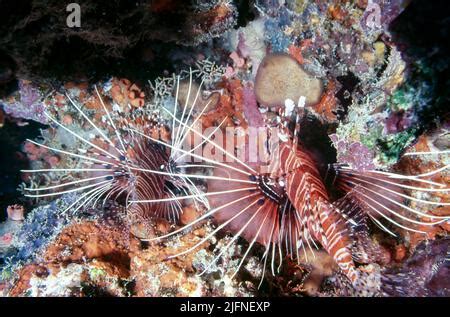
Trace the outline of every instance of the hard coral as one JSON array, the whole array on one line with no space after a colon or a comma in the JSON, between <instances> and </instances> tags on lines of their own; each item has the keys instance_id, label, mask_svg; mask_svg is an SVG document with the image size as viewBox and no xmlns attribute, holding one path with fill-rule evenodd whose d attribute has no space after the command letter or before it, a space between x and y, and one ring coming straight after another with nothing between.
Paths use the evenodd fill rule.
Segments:
<instances>
[{"instance_id":1,"label":"hard coral","mask_svg":"<svg viewBox=\"0 0 450 317\"><path fill-rule=\"evenodd\" d=\"M44 96L43 92L29 81L21 80L19 83L19 88L18 92L6 99L0 101L0 103L3 107L4 112L12 117L36 121L44 124L48 122L48 119L44 116L45 106L43 102Z\"/></svg>"},{"instance_id":2,"label":"hard coral","mask_svg":"<svg viewBox=\"0 0 450 317\"><path fill-rule=\"evenodd\" d=\"M326 90L322 95L319 102L312 106L313 111L323 120L327 122L335 122L338 118L338 101L336 97L336 84L333 82L329 82L327 86Z\"/></svg>"},{"instance_id":3,"label":"hard coral","mask_svg":"<svg viewBox=\"0 0 450 317\"><path fill-rule=\"evenodd\" d=\"M200 227L185 236L172 239L161 244L142 244L129 233L128 226L119 215L112 213L99 214L94 218L79 217L77 221L65 222L64 227L57 223L51 223L59 229L44 236L40 230L33 236L23 234L29 230L30 219L26 221L26 226L17 236L16 247L21 250L31 247L22 243L25 237L34 245L36 241L42 241L41 245L36 245L32 255L27 257L15 255L10 259L14 263L22 262L24 266L11 266L16 278L11 278L7 287L10 296L97 296L101 295L126 296L200 296L213 295L218 296L251 295L251 290L237 285L238 281L232 281L227 273L223 273L217 264L212 265L203 277L195 276L208 266L214 255L207 247L211 244L216 244L217 240L213 239L200 246L198 252L190 252L185 256L168 259L169 256L193 246L212 230L209 224ZM235 258L240 249L236 247L235 251L230 250L230 255L222 260L232 269L238 262ZM197 217L196 211L188 207L185 212L187 218ZM36 217L35 210L29 216ZM50 219L44 212L44 219ZM168 227L162 232L167 233Z\"/></svg>"},{"instance_id":4,"label":"hard coral","mask_svg":"<svg viewBox=\"0 0 450 317\"><path fill-rule=\"evenodd\" d=\"M336 148L337 154L337 159L339 163L348 164L351 168L359 171L370 170L375 168L374 161L373 163L374 157L373 153L367 147L362 144L358 142L349 143L348 141L343 140L339 140L336 134L332 134L330 138Z\"/></svg>"},{"instance_id":5,"label":"hard coral","mask_svg":"<svg viewBox=\"0 0 450 317\"><path fill-rule=\"evenodd\" d=\"M450 279L447 277L450 272L450 262L448 259L450 252L450 242L448 238L444 238L431 241L424 241L416 247L411 257L400 267L389 268L384 271L381 280L382 284L381 289L384 294L390 296L450 296Z\"/></svg>"},{"instance_id":6,"label":"hard coral","mask_svg":"<svg viewBox=\"0 0 450 317\"><path fill-rule=\"evenodd\" d=\"M193 264L194 259L198 253L190 253L185 256L172 259L168 261L164 261L168 256L180 251L169 246L162 248L157 245L151 245L148 249L142 252L132 259L131 264L131 273L134 277L136 281L136 296L205 296L207 292L204 282L193 274L195 271ZM205 235L205 229L198 229L189 234L176 243L183 245L183 249L186 249L198 242L201 237Z\"/></svg>"},{"instance_id":7,"label":"hard coral","mask_svg":"<svg viewBox=\"0 0 450 317\"><path fill-rule=\"evenodd\" d=\"M44 265L28 265L19 271L19 278L15 284L9 292L8 296L59 297L64 297L71 296L75 297L108 296L129 296L129 290L126 285L130 282L113 268L100 261L93 261L89 263L71 263L67 265L53 264L49 263Z\"/></svg>"},{"instance_id":8,"label":"hard coral","mask_svg":"<svg viewBox=\"0 0 450 317\"><path fill-rule=\"evenodd\" d=\"M139 244L136 239L130 236L125 226L117 215L111 216L106 216L96 220L86 220L65 226L57 236L53 235L53 239L47 242L45 248L39 257L34 257L35 264L25 266L17 272L18 278L11 291L11 296L19 296L31 292L31 296L80 296L84 294L83 284L88 284L92 287L103 289L112 288L111 281L92 280L95 271L101 270L113 279L126 279L129 275L131 254L139 249ZM56 285L59 278L62 282L68 279L73 281L67 284ZM73 286L78 289L78 293L74 292ZM46 272L43 276L38 272ZM90 272L90 279L86 274Z\"/></svg>"},{"instance_id":9,"label":"hard coral","mask_svg":"<svg viewBox=\"0 0 450 317\"><path fill-rule=\"evenodd\" d=\"M12 267L24 263L28 263L37 258L41 255L43 250L55 237L61 230L71 222L71 216L67 213L63 213L65 207L69 206L77 197L69 194L46 205L38 207L29 212L25 220L19 230L15 233L11 252L6 256L10 259L8 261ZM3 267L2 270L8 269L7 267Z\"/></svg>"},{"instance_id":10,"label":"hard coral","mask_svg":"<svg viewBox=\"0 0 450 317\"><path fill-rule=\"evenodd\" d=\"M116 267L126 272L129 269L130 253L139 250L139 244L137 240L129 235L125 224L119 225L117 222L112 225L105 220L99 222L87 221L71 225L65 228L51 244L47 247L43 257L44 262L63 263L78 262L95 259L99 259L105 262L111 262Z\"/></svg>"},{"instance_id":11,"label":"hard coral","mask_svg":"<svg viewBox=\"0 0 450 317\"><path fill-rule=\"evenodd\" d=\"M202 119L203 128L208 128L220 124L225 118L226 120L222 127L230 126L241 125L245 128L247 123L244 117L244 99L242 82L238 79L234 79L220 83L227 90L222 93L215 109L205 114Z\"/></svg>"},{"instance_id":12,"label":"hard coral","mask_svg":"<svg viewBox=\"0 0 450 317\"><path fill-rule=\"evenodd\" d=\"M318 102L322 93L322 84L321 80L310 75L304 71L295 59L286 54L270 54L265 57L259 66L255 82L255 92L257 100L261 104L271 106L279 106L284 105L284 99L290 99L296 101L302 96L306 96L306 105L311 105Z\"/></svg>"},{"instance_id":13,"label":"hard coral","mask_svg":"<svg viewBox=\"0 0 450 317\"><path fill-rule=\"evenodd\" d=\"M127 106L130 105L136 108L139 108L143 106L145 101L144 100L145 94L141 90L136 84L132 84L129 80L125 79L118 79L114 78L112 81L112 87L110 92L113 99L116 102L124 109L127 109Z\"/></svg>"}]
</instances>

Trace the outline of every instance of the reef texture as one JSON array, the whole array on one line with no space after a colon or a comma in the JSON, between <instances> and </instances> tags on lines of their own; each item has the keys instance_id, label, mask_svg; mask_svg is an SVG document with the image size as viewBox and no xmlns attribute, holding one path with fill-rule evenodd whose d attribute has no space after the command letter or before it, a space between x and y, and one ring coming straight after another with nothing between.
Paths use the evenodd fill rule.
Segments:
<instances>
[{"instance_id":1,"label":"reef texture","mask_svg":"<svg viewBox=\"0 0 450 317\"><path fill-rule=\"evenodd\" d=\"M0 294L4 296L248 296L267 295L298 296L450 296L450 225L448 220L437 225L420 227L426 234L395 228L396 238L370 223L355 234L354 254L359 256L360 286L350 284L331 257L322 250L308 250L296 260L286 259L275 276L259 259L265 250L257 248L239 265L249 243L240 238L231 248L224 248L232 239L225 230L215 233L193 251L179 257L169 257L195 246L219 225L210 219L202 221L184 235L176 235L164 240L152 240L198 218L202 208L187 206L176 225L160 218L151 220L130 218L119 201L77 209L70 207L78 197L72 192L58 197L24 198L25 189L53 186L77 179L80 160L25 141L25 137L72 153L83 147L83 143L46 117L45 112L86 139L96 132L69 100L74 100L105 133L114 133L103 108L109 110L120 127L130 122L135 126L149 127L150 135L165 140L173 139L166 127L175 102L191 104L195 94L199 95L192 112L201 118L202 127L261 127L279 124L281 111L290 118L294 107L305 97L300 137L324 175L329 163L345 164L358 171L386 169L407 175L425 174L432 170L441 169L430 181L450 185L449 160L450 133L448 54L439 44L450 23L438 15L428 30L436 33L436 42L430 43L408 38L431 10L426 4L399 0L387 1L334 1L282 0L236 1L140 1L138 6L128 1L85 1L82 5L81 28L67 28L64 5L59 1L0 1L2 24L0 28L0 130L21 129L39 124L32 132L26 130L2 156L20 155L21 168L40 169L74 169L73 173L49 173L44 176L5 169L4 174L17 183L4 185L19 190L15 196L2 190L0 200L5 200L4 221L0 226ZM432 197L412 189L410 208L441 217L450 216L448 205L450 192L444 191ZM406 153L444 151L445 153L419 156ZM433 199L434 205L421 204L419 199ZM218 262L212 261L221 250L227 250ZM206 183L199 182L198 189L206 190ZM413 19L420 22L404 23Z\"/></svg>"},{"instance_id":2,"label":"reef texture","mask_svg":"<svg viewBox=\"0 0 450 317\"><path fill-rule=\"evenodd\" d=\"M140 1L136 4L125 1L83 1L80 7L80 27L70 27L68 16L73 11L67 4L56 1L18 1L2 0L0 3L2 24L0 31L0 45L5 56L1 60L4 67L1 74L4 81L12 79L12 73L16 73L22 78L32 79L37 77L51 80L55 77L70 79L77 77L92 77L92 68L102 73L116 63L124 62L136 69L142 66L139 62L161 60L156 56L166 49L164 43L173 43L181 45L197 45L219 35L236 24L236 8L229 1L186 1L180 0L160 1Z\"/></svg>"}]
</instances>

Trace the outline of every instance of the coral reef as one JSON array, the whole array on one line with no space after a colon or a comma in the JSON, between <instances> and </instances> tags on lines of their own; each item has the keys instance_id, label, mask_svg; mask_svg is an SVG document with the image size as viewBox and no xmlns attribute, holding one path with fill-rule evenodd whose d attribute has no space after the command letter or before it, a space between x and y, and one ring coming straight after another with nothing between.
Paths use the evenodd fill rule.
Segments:
<instances>
[{"instance_id":1,"label":"coral reef","mask_svg":"<svg viewBox=\"0 0 450 317\"><path fill-rule=\"evenodd\" d=\"M450 282L448 277L450 266L448 257L449 253L449 243L448 239L440 239L432 241L425 241L416 247L414 252L401 268L391 268L384 271L382 282L382 289L384 294L391 296L444 296L448 297L450 294Z\"/></svg>"},{"instance_id":2,"label":"coral reef","mask_svg":"<svg viewBox=\"0 0 450 317\"><path fill-rule=\"evenodd\" d=\"M18 96L11 96L8 100L0 101L3 107L3 111L7 114L13 117L28 120L33 120L42 123L47 123L47 119L43 113L45 107L43 101L44 95L39 88L33 87L32 83L21 80L19 84Z\"/></svg>"},{"instance_id":3,"label":"coral reef","mask_svg":"<svg viewBox=\"0 0 450 317\"><path fill-rule=\"evenodd\" d=\"M240 282L231 279L225 268L218 266L210 268L207 274L200 277L195 274L203 270L214 254L211 248L206 248L189 256L166 261L166 257L180 248L185 249L196 243L212 229L209 223L181 239L174 239L163 244L142 245L139 240L131 236L124 219L115 213L100 215L97 211L94 216L88 215L54 226L59 228L48 234L54 237L41 242L46 246L32 255L19 252L10 259L10 270L12 270L12 262L20 260L22 265L15 264L15 283L2 289L11 296L251 296L254 292L254 282L262 270L256 265L247 267L250 277ZM234 268L240 249L235 249L226 258L230 269ZM30 246L16 244L15 248L28 251ZM210 244L220 248L221 240L213 239ZM13 272L4 270L3 275L4 280ZM20 234L24 234L29 228L24 226ZM41 212L42 208L33 212ZM43 236L38 231L36 235Z\"/></svg>"},{"instance_id":4,"label":"coral reef","mask_svg":"<svg viewBox=\"0 0 450 317\"><path fill-rule=\"evenodd\" d=\"M236 9L230 1L210 1L207 5L194 1L141 1L137 5L124 1L113 2L105 1L84 1L80 6L80 27L69 27L67 20L71 11L66 10L68 4L57 1L43 1L37 0L30 3L23 1L17 2L5 0L1 2L1 17L4 22L0 30L0 43L3 53L14 62L15 73L22 78L70 79L75 76L91 76L90 70L96 69L105 75L114 64L128 60L128 65L137 70L142 66L141 61L150 60L160 52L165 43L176 43L184 45L197 45L219 35L235 25ZM9 80L11 69L6 68L4 78Z\"/></svg>"},{"instance_id":5,"label":"coral reef","mask_svg":"<svg viewBox=\"0 0 450 317\"><path fill-rule=\"evenodd\" d=\"M255 79L255 92L258 102L263 105L273 106L278 105L283 105L285 99L289 99L297 101L303 95L306 99L306 105L316 104L318 102L322 92L321 81L318 79L310 76L304 72L296 61L287 55L281 55L269 55L264 58L259 66L257 75Z\"/></svg>"},{"instance_id":6,"label":"coral reef","mask_svg":"<svg viewBox=\"0 0 450 317\"><path fill-rule=\"evenodd\" d=\"M4 296L180 296L450 296L449 273L450 190L448 50L442 47L449 19L431 11L429 4L405 1L314 1L310 0L202 1L141 1L136 5L123 1L85 1L81 6L81 29L66 26L65 4L35 0L27 4L0 0L0 132L5 151L2 167L0 242L0 294ZM284 155L269 173L260 172L261 162L249 162L249 152L237 164L226 160L235 155L240 156L254 136L246 135L247 128L258 128L282 139ZM242 147L227 148L229 140L244 140ZM427 15L432 17L423 32L418 31ZM184 162L186 155L205 161ZM267 139L262 147L274 155ZM227 134L221 141L214 132ZM199 141L196 149L184 150Z\"/></svg>"}]
</instances>

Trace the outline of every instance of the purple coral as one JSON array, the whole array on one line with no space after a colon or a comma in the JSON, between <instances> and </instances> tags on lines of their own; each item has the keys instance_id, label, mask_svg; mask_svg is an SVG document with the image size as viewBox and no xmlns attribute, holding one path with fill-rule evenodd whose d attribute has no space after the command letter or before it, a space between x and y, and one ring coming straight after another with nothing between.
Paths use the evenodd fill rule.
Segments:
<instances>
[{"instance_id":1,"label":"purple coral","mask_svg":"<svg viewBox=\"0 0 450 317\"><path fill-rule=\"evenodd\" d=\"M389 26L392 21L404 10L408 3L408 0L396 0L388 1L374 0L369 2L367 6L360 22L363 30L368 31L372 29L379 30L386 30Z\"/></svg>"},{"instance_id":2,"label":"purple coral","mask_svg":"<svg viewBox=\"0 0 450 317\"><path fill-rule=\"evenodd\" d=\"M401 132L409 128L413 124L413 120L414 120L412 111L404 111L403 109L397 112L391 112L387 118L385 124L386 130L388 134L392 134Z\"/></svg>"},{"instance_id":3,"label":"purple coral","mask_svg":"<svg viewBox=\"0 0 450 317\"><path fill-rule=\"evenodd\" d=\"M385 295L392 296L450 296L450 281L449 277L450 271L450 263L449 259L450 253L450 238L445 238L432 241L425 241L418 245L415 250L413 255L399 268L387 268L382 276L382 290Z\"/></svg>"},{"instance_id":4,"label":"purple coral","mask_svg":"<svg viewBox=\"0 0 450 317\"><path fill-rule=\"evenodd\" d=\"M241 32L239 32L238 36L238 40L237 51L241 57L246 58L250 57L251 51L251 50L245 42L245 38L243 33Z\"/></svg>"},{"instance_id":5,"label":"purple coral","mask_svg":"<svg viewBox=\"0 0 450 317\"><path fill-rule=\"evenodd\" d=\"M37 207L29 213L18 231L14 235L14 239L13 246L4 257L8 259L8 263L14 265L28 263L33 260L41 253L43 248L51 242L57 234L77 216L65 211L65 208L71 204L76 200L77 196L72 194L66 194L59 199L51 202L47 205ZM0 266L0 274L5 267Z\"/></svg>"},{"instance_id":6,"label":"purple coral","mask_svg":"<svg viewBox=\"0 0 450 317\"><path fill-rule=\"evenodd\" d=\"M251 88L247 86L243 88L244 111L244 114L249 124L249 126L254 127L260 127L264 126L264 121L262 116L258 108L255 94L252 88Z\"/></svg>"},{"instance_id":7,"label":"purple coral","mask_svg":"<svg viewBox=\"0 0 450 317\"><path fill-rule=\"evenodd\" d=\"M364 145L359 142L350 142L346 140L339 140L337 134L331 134L330 137L337 151L337 157L338 163L347 164L353 169L360 171L375 169L374 161L374 153L371 151Z\"/></svg>"},{"instance_id":8,"label":"purple coral","mask_svg":"<svg viewBox=\"0 0 450 317\"><path fill-rule=\"evenodd\" d=\"M42 100L42 96L39 90L30 83L23 81L19 81L19 96L18 100L16 99L12 102L3 101L2 105L5 113L11 115L12 117L25 119L28 120L33 120L44 124L48 124L48 119L44 114L45 106Z\"/></svg>"}]
</instances>

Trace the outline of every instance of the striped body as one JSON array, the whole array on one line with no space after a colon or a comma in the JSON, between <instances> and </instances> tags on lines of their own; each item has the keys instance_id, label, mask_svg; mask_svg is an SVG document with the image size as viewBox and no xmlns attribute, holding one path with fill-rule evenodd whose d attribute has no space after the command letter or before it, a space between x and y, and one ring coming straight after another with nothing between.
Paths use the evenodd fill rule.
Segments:
<instances>
[{"instance_id":1,"label":"striped body","mask_svg":"<svg viewBox=\"0 0 450 317\"><path fill-rule=\"evenodd\" d=\"M128 161L128 165L121 166L119 169L111 165L109 172L94 172L89 174L89 176L97 176L102 175L112 177L112 183L107 195L113 199L126 202L135 200L154 199L165 199L174 195L178 190L174 184L174 179L169 176L147 172L145 171L167 171L170 160L168 155L163 147L148 141L142 138L136 138L133 144L128 147L126 153L126 157L123 161ZM177 221L179 216L179 202L175 201L170 202L134 203L128 205L127 212L130 219L139 220L143 220L153 218L164 218L173 221ZM113 163L113 160L101 155L101 159ZM96 165L93 167L101 167L101 165ZM138 165L139 169L134 168Z\"/></svg>"},{"instance_id":2,"label":"striped body","mask_svg":"<svg viewBox=\"0 0 450 317\"><path fill-rule=\"evenodd\" d=\"M308 152L300 147L295 149L291 143L285 142L280 145L278 169L277 170L283 174L286 180L286 195L295 209L299 219L307 229L308 233L303 233L311 235L313 239L320 242L327 251L335 260L344 273L349 277L353 283L356 279L356 273L349 248L348 249L349 242L344 220L335 207L331 204L326 190L316 166Z\"/></svg>"},{"instance_id":3,"label":"striped body","mask_svg":"<svg viewBox=\"0 0 450 317\"><path fill-rule=\"evenodd\" d=\"M162 199L168 197L166 183L169 178L168 176L161 175L139 171L134 171L135 179L130 197L132 200L155 199ZM132 151L135 158L139 163L140 168L150 170L162 170L161 166L166 166L169 161L168 156L165 151L161 146L143 140L136 144ZM172 202L169 203L163 202L154 203L132 204L128 211L131 216L144 217L142 218L151 217L164 218L171 219L171 206ZM178 215L172 215L177 219Z\"/></svg>"},{"instance_id":4,"label":"striped body","mask_svg":"<svg viewBox=\"0 0 450 317\"><path fill-rule=\"evenodd\" d=\"M356 279L356 272L348 246L349 242L344 221L336 208L330 203L328 195L316 166L309 153L300 147L296 151L292 143L287 142L279 144L278 151L271 150L271 162L268 173L253 175L249 178L259 180L257 190L235 193L222 197L210 197L211 207L215 208L226 204L232 201L237 201L226 208L215 213L214 217L217 223L222 224L228 222L227 228L231 233L240 235L250 243L257 242L266 247L266 252L272 251L272 257L283 252L294 258L299 258L299 253L306 248L313 248L318 241L335 260L339 266L353 283ZM215 181L208 181L208 191L230 190L230 186L243 187L239 184ZM221 168L216 168L213 175L218 176L246 179L245 175ZM258 163L248 164L258 170ZM235 163L230 163L231 166L239 166Z\"/></svg>"}]
</instances>

